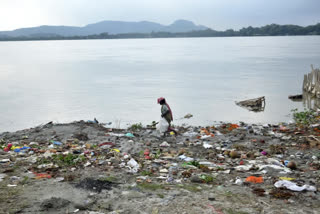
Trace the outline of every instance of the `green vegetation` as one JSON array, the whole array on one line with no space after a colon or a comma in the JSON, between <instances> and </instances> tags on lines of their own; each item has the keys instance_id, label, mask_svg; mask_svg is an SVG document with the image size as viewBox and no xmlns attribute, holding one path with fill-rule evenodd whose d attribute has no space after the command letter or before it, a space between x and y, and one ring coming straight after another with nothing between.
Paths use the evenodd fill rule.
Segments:
<instances>
[{"instance_id":1,"label":"green vegetation","mask_svg":"<svg viewBox=\"0 0 320 214\"><path fill-rule=\"evenodd\" d=\"M80 36L73 36L67 37L58 35L40 36L23 36L17 37L1 36L0 41L18 41L41 40L74 40L97 39L116 39L139 38L172 38L195 37L224 37L247 36L283 36L306 35L320 35L320 23L304 27L296 25L284 25L272 24L261 27L254 27L250 26L245 28L243 28L238 31L231 29L224 31L218 31L210 29L203 30L199 31L195 31L178 33L163 32L141 33L136 33L114 34L108 34L107 32L96 35Z\"/></svg>"},{"instance_id":2,"label":"green vegetation","mask_svg":"<svg viewBox=\"0 0 320 214\"><path fill-rule=\"evenodd\" d=\"M183 189L187 190L191 192L200 192L201 190L198 185L191 185L193 184L188 185L183 185L181 184L177 186Z\"/></svg>"},{"instance_id":3,"label":"green vegetation","mask_svg":"<svg viewBox=\"0 0 320 214\"><path fill-rule=\"evenodd\" d=\"M155 155L155 159L156 159L160 158L161 154L161 151L159 150L158 149Z\"/></svg>"},{"instance_id":4,"label":"green vegetation","mask_svg":"<svg viewBox=\"0 0 320 214\"><path fill-rule=\"evenodd\" d=\"M148 176L152 175L152 172L150 171L145 170L141 172L141 175L144 176Z\"/></svg>"},{"instance_id":5,"label":"green vegetation","mask_svg":"<svg viewBox=\"0 0 320 214\"><path fill-rule=\"evenodd\" d=\"M132 124L129 128L129 130L133 131L137 131L142 129L143 127L142 123L135 123L137 124Z\"/></svg>"},{"instance_id":6,"label":"green vegetation","mask_svg":"<svg viewBox=\"0 0 320 214\"><path fill-rule=\"evenodd\" d=\"M23 189L23 187L22 186L18 186L14 188L8 187L7 188L7 184L3 183L0 183L0 196L1 194L0 201L0 213L5 213L12 214L21 212L22 209L26 207L27 207L28 204L27 204L26 200L22 199L18 196L22 193Z\"/></svg>"},{"instance_id":7,"label":"green vegetation","mask_svg":"<svg viewBox=\"0 0 320 214\"><path fill-rule=\"evenodd\" d=\"M216 180L215 179L214 177L209 175L204 174L199 177L206 183L212 183Z\"/></svg>"},{"instance_id":8,"label":"green vegetation","mask_svg":"<svg viewBox=\"0 0 320 214\"><path fill-rule=\"evenodd\" d=\"M51 161L55 164L59 165L60 166L74 166L78 164L78 163L82 163L87 159L82 155L78 156L80 155L69 154L65 155L60 154L58 155L53 155L51 160L49 159L44 159L40 160L43 161L40 163L51 163Z\"/></svg>"},{"instance_id":9,"label":"green vegetation","mask_svg":"<svg viewBox=\"0 0 320 214\"><path fill-rule=\"evenodd\" d=\"M23 185L27 184L29 179L29 177L28 176L24 176L21 182L19 182Z\"/></svg>"},{"instance_id":10,"label":"green vegetation","mask_svg":"<svg viewBox=\"0 0 320 214\"><path fill-rule=\"evenodd\" d=\"M200 165L200 163L199 162L194 160L195 161L191 161L186 164L191 165L192 165L196 167L199 167Z\"/></svg>"},{"instance_id":11,"label":"green vegetation","mask_svg":"<svg viewBox=\"0 0 320 214\"><path fill-rule=\"evenodd\" d=\"M6 146L6 141L4 139L0 139L0 149L3 150Z\"/></svg>"},{"instance_id":12,"label":"green vegetation","mask_svg":"<svg viewBox=\"0 0 320 214\"><path fill-rule=\"evenodd\" d=\"M316 117L316 112L312 110L307 110L305 109L304 111L298 112L298 109L294 109L290 111L294 112L293 113L293 118L297 124L304 125L309 125L316 122L317 118Z\"/></svg>"},{"instance_id":13,"label":"green vegetation","mask_svg":"<svg viewBox=\"0 0 320 214\"><path fill-rule=\"evenodd\" d=\"M119 179L113 176L109 176L107 177L101 178L98 180L112 182L113 183L117 181Z\"/></svg>"},{"instance_id":14,"label":"green vegetation","mask_svg":"<svg viewBox=\"0 0 320 214\"><path fill-rule=\"evenodd\" d=\"M159 193L156 195L160 198L164 198L164 195Z\"/></svg>"},{"instance_id":15,"label":"green vegetation","mask_svg":"<svg viewBox=\"0 0 320 214\"><path fill-rule=\"evenodd\" d=\"M136 186L139 188L149 190L155 191L160 189L164 189L164 186L160 184L149 183L143 182L145 183L141 183Z\"/></svg>"}]
</instances>

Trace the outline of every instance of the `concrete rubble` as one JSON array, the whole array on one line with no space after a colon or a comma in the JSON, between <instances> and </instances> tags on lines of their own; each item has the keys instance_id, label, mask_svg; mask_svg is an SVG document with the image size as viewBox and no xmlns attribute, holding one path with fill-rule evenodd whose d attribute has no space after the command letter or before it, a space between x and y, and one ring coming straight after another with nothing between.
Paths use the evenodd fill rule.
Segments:
<instances>
[{"instance_id":1,"label":"concrete rubble","mask_svg":"<svg viewBox=\"0 0 320 214\"><path fill-rule=\"evenodd\" d=\"M222 123L218 126L206 127L180 126L175 127L179 134L169 133L162 137L155 129L141 127L123 130L107 128L97 123L80 121L66 124L57 124L51 123L33 128L10 133L8 132L0 134L0 213L115 213L258 213L320 213L319 193L320 169L320 124L305 126L294 124L270 124L260 125L240 123L236 124Z\"/></svg>"}]
</instances>

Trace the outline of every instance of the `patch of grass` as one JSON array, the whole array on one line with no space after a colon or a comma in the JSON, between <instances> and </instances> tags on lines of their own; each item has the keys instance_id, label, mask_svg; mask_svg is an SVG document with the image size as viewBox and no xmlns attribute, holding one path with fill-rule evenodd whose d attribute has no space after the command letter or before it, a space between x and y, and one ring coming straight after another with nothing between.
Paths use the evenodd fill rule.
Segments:
<instances>
[{"instance_id":1,"label":"patch of grass","mask_svg":"<svg viewBox=\"0 0 320 214\"><path fill-rule=\"evenodd\" d=\"M164 198L164 195L159 193L156 195L160 198Z\"/></svg>"},{"instance_id":2,"label":"patch of grass","mask_svg":"<svg viewBox=\"0 0 320 214\"><path fill-rule=\"evenodd\" d=\"M109 177L105 177L100 179L98 179L102 181L115 182L119 179L113 176L107 176Z\"/></svg>"},{"instance_id":3,"label":"patch of grass","mask_svg":"<svg viewBox=\"0 0 320 214\"><path fill-rule=\"evenodd\" d=\"M27 184L29 180L29 177L28 176L24 176L20 183L23 185Z\"/></svg>"},{"instance_id":4,"label":"patch of grass","mask_svg":"<svg viewBox=\"0 0 320 214\"><path fill-rule=\"evenodd\" d=\"M161 151L159 150L158 149L155 155L155 159L156 159L160 158L161 154Z\"/></svg>"},{"instance_id":5,"label":"patch of grass","mask_svg":"<svg viewBox=\"0 0 320 214\"><path fill-rule=\"evenodd\" d=\"M316 122L316 112L312 110L310 110L304 109L304 111L300 111L299 113L298 109L294 109L290 111L293 112L293 118L296 123L302 125L309 125Z\"/></svg>"},{"instance_id":6,"label":"patch of grass","mask_svg":"<svg viewBox=\"0 0 320 214\"><path fill-rule=\"evenodd\" d=\"M143 127L142 123L135 123L137 124L132 124L129 128L129 130L133 131L137 131L142 129Z\"/></svg>"},{"instance_id":7,"label":"patch of grass","mask_svg":"<svg viewBox=\"0 0 320 214\"><path fill-rule=\"evenodd\" d=\"M80 156L78 155L70 154L64 155L60 154L58 155L53 155L52 157L52 161L56 164L60 166L73 166L83 162L86 160L85 156L81 155Z\"/></svg>"},{"instance_id":8,"label":"patch of grass","mask_svg":"<svg viewBox=\"0 0 320 214\"><path fill-rule=\"evenodd\" d=\"M42 158L38 158L37 161L38 166L39 165L43 164L47 164L51 163L51 160L50 159Z\"/></svg>"},{"instance_id":9,"label":"patch of grass","mask_svg":"<svg viewBox=\"0 0 320 214\"><path fill-rule=\"evenodd\" d=\"M223 171L226 170L222 167L218 166L216 169L216 171Z\"/></svg>"},{"instance_id":10,"label":"patch of grass","mask_svg":"<svg viewBox=\"0 0 320 214\"><path fill-rule=\"evenodd\" d=\"M206 183L212 183L216 180L215 179L213 176L204 174L199 177Z\"/></svg>"},{"instance_id":11,"label":"patch of grass","mask_svg":"<svg viewBox=\"0 0 320 214\"><path fill-rule=\"evenodd\" d=\"M144 150L143 150L139 152L139 157L144 157Z\"/></svg>"},{"instance_id":12,"label":"patch of grass","mask_svg":"<svg viewBox=\"0 0 320 214\"><path fill-rule=\"evenodd\" d=\"M143 183L141 183L136 186L139 188L149 190L155 191L160 189L164 189L164 186L160 184L147 183L145 182Z\"/></svg>"},{"instance_id":13,"label":"patch of grass","mask_svg":"<svg viewBox=\"0 0 320 214\"><path fill-rule=\"evenodd\" d=\"M19 200L19 196L22 190L22 186L12 187L7 187L6 184L0 184L0 196L1 194L0 201L0 213L7 213L9 214L18 213L27 206L27 202L20 199Z\"/></svg>"},{"instance_id":14,"label":"patch of grass","mask_svg":"<svg viewBox=\"0 0 320 214\"><path fill-rule=\"evenodd\" d=\"M144 176L148 176L152 175L152 172L147 170L145 170L141 172L141 175Z\"/></svg>"},{"instance_id":15,"label":"patch of grass","mask_svg":"<svg viewBox=\"0 0 320 214\"><path fill-rule=\"evenodd\" d=\"M200 165L200 163L199 162L194 160L195 161L191 161L186 164L191 165L192 165L196 167L199 167Z\"/></svg>"},{"instance_id":16,"label":"patch of grass","mask_svg":"<svg viewBox=\"0 0 320 214\"><path fill-rule=\"evenodd\" d=\"M233 195L234 194L230 191L225 191L223 195L227 197L232 197Z\"/></svg>"}]
</instances>

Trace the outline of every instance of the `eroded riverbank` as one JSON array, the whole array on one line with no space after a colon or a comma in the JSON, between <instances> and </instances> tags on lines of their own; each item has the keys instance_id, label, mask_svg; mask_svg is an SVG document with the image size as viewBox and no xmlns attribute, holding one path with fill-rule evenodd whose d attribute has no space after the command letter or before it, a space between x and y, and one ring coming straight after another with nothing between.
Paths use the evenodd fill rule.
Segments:
<instances>
[{"instance_id":1,"label":"eroded riverbank","mask_svg":"<svg viewBox=\"0 0 320 214\"><path fill-rule=\"evenodd\" d=\"M106 128L102 125L80 121L66 124L50 124L15 132L1 134L0 168L0 213L154 213L320 213L319 192L320 142L318 125L310 126L299 126L295 124L258 125L248 124L221 124L215 127L176 127L180 135L160 136L154 129L135 126L131 129L121 130ZM305 191L293 191L285 187L279 188L281 184L298 189L304 187Z\"/></svg>"}]
</instances>

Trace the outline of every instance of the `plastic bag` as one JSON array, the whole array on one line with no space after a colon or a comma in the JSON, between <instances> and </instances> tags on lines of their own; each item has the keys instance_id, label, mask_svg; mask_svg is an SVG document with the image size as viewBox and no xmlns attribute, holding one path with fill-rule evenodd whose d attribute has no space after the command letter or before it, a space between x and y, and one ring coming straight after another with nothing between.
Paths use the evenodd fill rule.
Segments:
<instances>
[{"instance_id":1,"label":"plastic bag","mask_svg":"<svg viewBox=\"0 0 320 214\"><path fill-rule=\"evenodd\" d=\"M168 130L169 124L165 118L161 117L159 122L156 127L156 128L160 133L164 133Z\"/></svg>"},{"instance_id":2,"label":"plastic bag","mask_svg":"<svg viewBox=\"0 0 320 214\"><path fill-rule=\"evenodd\" d=\"M128 168L129 166L130 172L135 173L137 173L139 169L140 166L139 165L132 157L127 163Z\"/></svg>"},{"instance_id":3,"label":"plastic bag","mask_svg":"<svg viewBox=\"0 0 320 214\"><path fill-rule=\"evenodd\" d=\"M305 190L309 191L313 191L313 192L317 191L316 187L308 185L298 186L294 183L290 181L285 180L282 180L278 181L273 185L278 188L283 187L285 187L290 190L295 191L300 191L298 192Z\"/></svg>"}]
</instances>

